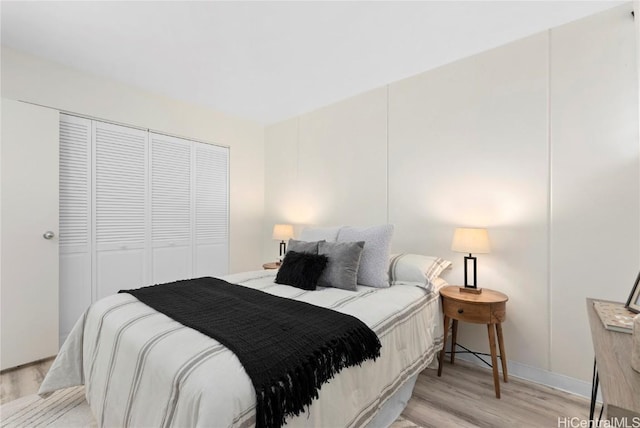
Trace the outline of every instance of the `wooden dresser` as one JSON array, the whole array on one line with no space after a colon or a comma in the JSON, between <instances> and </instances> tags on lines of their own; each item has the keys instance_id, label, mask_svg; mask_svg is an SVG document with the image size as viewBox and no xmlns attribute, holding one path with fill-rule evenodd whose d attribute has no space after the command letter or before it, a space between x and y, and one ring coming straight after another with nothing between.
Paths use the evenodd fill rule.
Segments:
<instances>
[{"instance_id":1,"label":"wooden dresser","mask_svg":"<svg viewBox=\"0 0 640 428\"><path fill-rule=\"evenodd\" d=\"M631 366L632 335L608 330L604 326L593 306L594 299L587 298L587 309L595 354L597 374L594 370L594 382L597 382L596 375L601 386L603 399L606 410L605 414L607 418L627 418L627 422L631 423L636 418L640 418L640 373L635 371ZM595 395L592 399L592 409L594 403Z\"/></svg>"}]
</instances>

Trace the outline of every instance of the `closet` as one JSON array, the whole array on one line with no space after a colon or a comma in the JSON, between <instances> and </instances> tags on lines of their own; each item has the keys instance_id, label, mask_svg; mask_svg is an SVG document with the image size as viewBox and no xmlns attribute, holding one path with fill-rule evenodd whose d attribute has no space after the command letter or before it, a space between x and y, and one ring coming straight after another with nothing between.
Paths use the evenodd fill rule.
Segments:
<instances>
[{"instance_id":1,"label":"closet","mask_svg":"<svg viewBox=\"0 0 640 428\"><path fill-rule=\"evenodd\" d=\"M228 273L228 177L229 149L143 130L67 115L60 116L60 341L64 340L80 315L92 302L123 289L203 276L219 276Z\"/></svg>"}]
</instances>

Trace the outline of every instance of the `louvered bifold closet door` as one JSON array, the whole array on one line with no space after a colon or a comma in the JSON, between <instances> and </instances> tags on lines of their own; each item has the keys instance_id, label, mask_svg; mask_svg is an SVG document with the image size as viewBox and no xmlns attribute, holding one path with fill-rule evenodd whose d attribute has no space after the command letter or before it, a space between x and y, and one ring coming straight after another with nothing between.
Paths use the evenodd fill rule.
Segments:
<instances>
[{"instance_id":1,"label":"louvered bifold closet door","mask_svg":"<svg viewBox=\"0 0 640 428\"><path fill-rule=\"evenodd\" d=\"M60 344L62 344L70 332L75 322L92 302L91 285L91 151L92 125L90 120L61 114L59 132L60 149L59 192L59 307L59 324Z\"/></svg>"},{"instance_id":2,"label":"louvered bifold closet door","mask_svg":"<svg viewBox=\"0 0 640 428\"><path fill-rule=\"evenodd\" d=\"M98 299L116 292L121 289L136 288L148 284L148 274L147 247L149 238L147 212L148 197L147 178L148 173L147 144L148 133L145 131L94 121L94 199L93 203L95 239L94 282Z\"/></svg>"},{"instance_id":3,"label":"louvered bifold closet door","mask_svg":"<svg viewBox=\"0 0 640 428\"><path fill-rule=\"evenodd\" d=\"M163 283L193 277L192 242L192 142L160 134L150 133L151 179L151 231L152 249L151 253L152 283Z\"/></svg>"},{"instance_id":4,"label":"louvered bifold closet door","mask_svg":"<svg viewBox=\"0 0 640 428\"><path fill-rule=\"evenodd\" d=\"M228 180L229 156L229 149L208 144L196 143L195 148L195 245L194 249L195 269L195 276L216 276L228 274L229 255L229 184Z\"/></svg>"}]
</instances>

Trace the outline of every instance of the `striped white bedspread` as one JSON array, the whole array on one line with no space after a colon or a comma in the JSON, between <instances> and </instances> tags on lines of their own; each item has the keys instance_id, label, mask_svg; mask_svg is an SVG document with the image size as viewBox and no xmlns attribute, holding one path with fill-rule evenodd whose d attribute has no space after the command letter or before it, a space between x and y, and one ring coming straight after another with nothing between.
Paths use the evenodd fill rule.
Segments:
<instances>
[{"instance_id":1,"label":"striped white bedspread","mask_svg":"<svg viewBox=\"0 0 640 428\"><path fill-rule=\"evenodd\" d=\"M130 294L118 294L103 299L92 305L78 322L62 347L39 392L41 396L64 387L85 384L87 400L100 426L119 427L247 427L255 426L255 399L253 385L236 356L216 340L184 326L138 301ZM308 291L273 283L275 271L258 271L226 276L226 280L273 294L329 308L358 317L379 335L382 346L380 359L345 369L321 388L319 396L303 415L287 419L287 426L322 427L361 427L372 419L381 405L410 377L430 365L434 367L437 353L442 347L443 330L439 296L416 286L400 285L384 289L359 286L357 292L331 288Z\"/></svg>"}]
</instances>

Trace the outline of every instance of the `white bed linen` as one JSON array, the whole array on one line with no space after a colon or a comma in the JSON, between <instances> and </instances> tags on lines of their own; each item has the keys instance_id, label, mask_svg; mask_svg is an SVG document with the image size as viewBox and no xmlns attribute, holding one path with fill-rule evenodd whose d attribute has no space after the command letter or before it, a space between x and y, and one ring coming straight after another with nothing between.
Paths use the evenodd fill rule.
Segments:
<instances>
[{"instance_id":1,"label":"white bed linen","mask_svg":"<svg viewBox=\"0 0 640 428\"><path fill-rule=\"evenodd\" d=\"M147 306L128 294L118 294L103 299L92 305L78 322L62 347L39 392L43 396L57 389L85 383L87 400L100 426L165 427L247 427L255 425L255 393L250 380L236 356L216 340L184 326ZM409 378L428 366L434 367L437 353L442 347L443 332L440 300L437 293L428 293L421 287L400 285L382 289L359 286L356 292L332 288L307 291L273 283L275 271L256 271L226 276L226 280L273 294L326 307L358 317L378 335L382 344L381 355L376 361L366 361L362 365L345 369L321 388L318 399L301 415L287 419L287 426L322 427L361 427L372 419L383 404Z\"/></svg>"}]
</instances>

